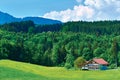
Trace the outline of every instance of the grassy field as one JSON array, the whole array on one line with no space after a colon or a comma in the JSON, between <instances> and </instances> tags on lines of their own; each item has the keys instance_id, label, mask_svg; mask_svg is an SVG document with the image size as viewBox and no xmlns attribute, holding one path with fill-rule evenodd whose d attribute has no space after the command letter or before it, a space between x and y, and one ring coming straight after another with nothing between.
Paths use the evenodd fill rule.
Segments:
<instances>
[{"instance_id":1,"label":"grassy field","mask_svg":"<svg viewBox=\"0 0 120 80\"><path fill-rule=\"evenodd\" d=\"M27 63L18 62L7 60L1 60L0 63L0 80L27 80L25 79L32 80L120 80L120 70L115 70L99 71L88 71L72 70L66 70L65 68L57 67L47 67L35 65Z\"/></svg>"}]
</instances>

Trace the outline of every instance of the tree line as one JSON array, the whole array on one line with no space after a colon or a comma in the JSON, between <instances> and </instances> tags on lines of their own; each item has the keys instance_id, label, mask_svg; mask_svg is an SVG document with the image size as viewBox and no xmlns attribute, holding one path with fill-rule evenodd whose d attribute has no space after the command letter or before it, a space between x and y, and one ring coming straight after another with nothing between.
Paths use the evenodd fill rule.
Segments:
<instances>
[{"instance_id":1,"label":"tree line","mask_svg":"<svg viewBox=\"0 0 120 80\"><path fill-rule=\"evenodd\" d=\"M20 61L37 64L47 66L60 66L73 67L74 63L74 62L78 57L82 57L86 60L89 60L96 57L100 58L104 58L107 62L108 61L112 68L116 63L119 67L120 63L120 39L119 32L116 31L119 30L120 25L119 21L115 21L89 22L70 22L62 24L46 25L36 25L31 21L26 21L24 22L18 22L7 24L1 25L0 34L0 59L9 59L13 60Z\"/></svg>"},{"instance_id":2,"label":"tree line","mask_svg":"<svg viewBox=\"0 0 120 80\"><path fill-rule=\"evenodd\" d=\"M0 26L1 29L4 30L12 32L17 32L30 33L38 33L51 31L52 32L56 31L60 31L62 24L57 24L43 25L37 25L35 24L31 21L22 21L20 22L16 22L8 23L1 25Z\"/></svg>"}]
</instances>

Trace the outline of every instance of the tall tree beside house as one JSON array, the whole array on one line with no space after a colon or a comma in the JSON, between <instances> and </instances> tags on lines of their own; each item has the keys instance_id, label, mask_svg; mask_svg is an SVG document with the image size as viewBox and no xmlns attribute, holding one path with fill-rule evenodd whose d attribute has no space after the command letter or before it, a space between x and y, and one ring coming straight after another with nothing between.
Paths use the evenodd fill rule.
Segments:
<instances>
[{"instance_id":1,"label":"tall tree beside house","mask_svg":"<svg viewBox=\"0 0 120 80\"><path fill-rule=\"evenodd\" d=\"M73 57L72 53L68 53L70 54L67 54L66 59L65 67L68 69L72 68L74 64L74 55Z\"/></svg>"},{"instance_id":2,"label":"tall tree beside house","mask_svg":"<svg viewBox=\"0 0 120 80\"><path fill-rule=\"evenodd\" d=\"M86 60L82 57L78 57L74 62L74 67L78 69L80 69L86 64Z\"/></svg>"}]
</instances>

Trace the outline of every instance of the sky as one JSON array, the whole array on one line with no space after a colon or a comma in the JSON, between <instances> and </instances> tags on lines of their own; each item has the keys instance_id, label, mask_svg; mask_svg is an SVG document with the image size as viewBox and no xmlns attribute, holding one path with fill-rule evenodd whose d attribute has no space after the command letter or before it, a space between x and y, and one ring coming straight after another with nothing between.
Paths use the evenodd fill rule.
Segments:
<instances>
[{"instance_id":1,"label":"sky","mask_svg":"<svg viewBox=\"0 0 120 80\"><path fill-rule=\"evenodd\" d=\"M88 21L105 20L120 20L120 0L0 0L0 11L10 14L16 17L23 17L32 16L48 18L63 21L61 22L74 21Z\"/></svg>"}]
</instances>

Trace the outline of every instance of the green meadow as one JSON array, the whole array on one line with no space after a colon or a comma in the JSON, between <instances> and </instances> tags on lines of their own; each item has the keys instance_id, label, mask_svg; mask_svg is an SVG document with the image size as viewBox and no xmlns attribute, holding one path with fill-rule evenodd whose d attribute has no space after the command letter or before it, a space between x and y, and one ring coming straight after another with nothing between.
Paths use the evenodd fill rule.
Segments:
<instances>
[{"instance_id":1,"label":"green meadow","mask_svg":"<svg viewBox=\"0 0 120 80\"><path fill-rule=\"evenodd\" d=\"M73 70L68 70L62 67L48 67L36 65L28 63L19 62L8 60L1 60L0 63L0 80L27 80L25 79L32 80L120 80L120 72L119 68L118 70L114 70L98 71L89 71Z\"/></svg>"}]
</instances>

